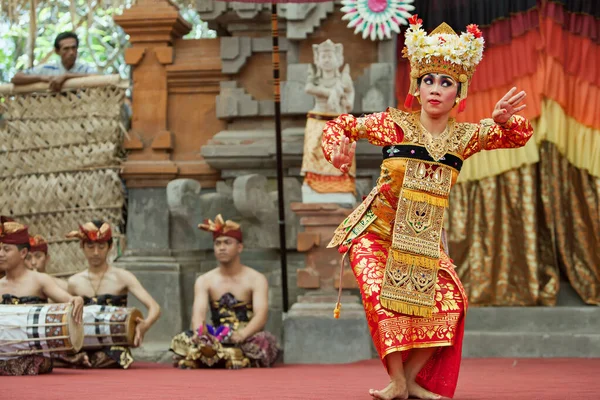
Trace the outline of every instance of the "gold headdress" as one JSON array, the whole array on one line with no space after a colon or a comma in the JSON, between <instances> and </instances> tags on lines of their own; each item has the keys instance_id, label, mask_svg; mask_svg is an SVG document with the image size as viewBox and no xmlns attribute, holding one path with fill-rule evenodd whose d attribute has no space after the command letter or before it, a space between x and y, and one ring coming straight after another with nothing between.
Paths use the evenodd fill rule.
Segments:
<instances>
[{"instance_id":1,"label":"gold headdress","mask_svg":"<svg viewBox=\"0 0 600 400\"><path fill-rule=\"evenodd\" d=\"M460 100L459 112L465 109L469 82L475 72L475 68L481 60L483 55L484 41L482 34L477 25L473 24L467 26L467 31L457 35L451 27L444 22L428 35L422 27L422 20L418 19L417 14L408 20L410 25L405 34L405 46L403 50L403 57L408 58L411 66L410 81L410 88L405 103L406 108L410 108L418 88L417 79L427 74L434 72L447 74L461 84L461 89L458 96Z\"/></svg>"},{"instance_id":2,"label":"gold headdress","mask_svg":"<svg viewBox=\"0 0 600 400\"><path fill-rule=\"evenodd\" d=\"M205 219L202 223L198 225L198 228L213 233L213 240L215 240L221 236L226 236L234 238L241 242L243 241L242 232L239 224L230 220L225 221L220 213L215 218L214 222L209 219Z\"/></svg>"},{"instance_id":3,"label":"gold headdress","mask_svg":"<svg viewBox=\"0 0 600 400\"><path fill-rule=\"evenodd\" d=\"M112 233L111 228L109 224L105 222L98 228L94 222L88 222L84 224L79 226L79 230L69 232L66 236L68 238L76 238L82 242L100 242L98 243L108 242L112 237Z\"/></svg>"}]
</instances>

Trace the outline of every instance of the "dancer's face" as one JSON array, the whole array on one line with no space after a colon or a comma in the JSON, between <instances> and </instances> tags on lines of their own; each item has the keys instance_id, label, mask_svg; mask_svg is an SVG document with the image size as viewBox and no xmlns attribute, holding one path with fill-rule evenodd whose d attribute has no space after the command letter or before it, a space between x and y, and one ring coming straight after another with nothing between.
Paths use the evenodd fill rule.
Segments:
<instances>
[{"instance_id":1,"label":"dancer's face","mask_svg":"<svg viewBox=\"0 0 600 400\"><path fill-rule=\"evenodd\" d=\"M449 113L455 105L458 91L458 83L452 77L442 74L432 73L423 76L420 81L419 92L423 111L432 116L436 117L444 115Z\"/></svg>"}]
</instances>

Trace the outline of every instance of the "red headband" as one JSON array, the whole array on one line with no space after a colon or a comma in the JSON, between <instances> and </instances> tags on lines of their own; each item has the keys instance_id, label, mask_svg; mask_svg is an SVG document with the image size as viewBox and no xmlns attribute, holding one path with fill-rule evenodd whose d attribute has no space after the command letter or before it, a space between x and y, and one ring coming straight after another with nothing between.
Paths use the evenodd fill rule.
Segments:
<instances>
[{"instance_id":1,"label":"red headband","mask_svg":"<svg viewBox=\"0 0 600 400\"><path fill-rule=\"evenodd\" d=\"M30 236L29 239L30 248L30 252L38 252L36 251L42 252L47 255L48 253L48 245L47 243L43 237L39 235L34 235L36 236Z\"/></svg>"},{"instance_id":2,"label":"red headband","mask_svg":"<svg viewBox=\"0 0 600 400\"><path fill-rule=\"evenodd\" d=\"M230 220L224 221L222 215L220 214L216 216L214 223L211 219L204 220L204 223L198 225L198 228L213 233L213 241L222 236L225 236L233 238L239 241L240 243L243 242L243 237L241 229L239 224L234 222Z\"/></svg>"},{"instance_id":3,"label":"red headband","mask_svg":"<svg viewBox=\"0 0 600 400\"><path fill-rule=\"evenodd\" d=\"M65 236L68 238L77 238L84 242L92 242L101 243L108 242L112 237L112 233L110 225L107 223L103 223L99 229L93 222L88 222L83 225L80 225L78 231L72 231Z\"/></svg>"},{"instance_id":4,"label":"red headband","mask_svg":"<svg viewBox=\"0 0 600 400\"><path fill-rule=\"evenodd\" d=\"M29 244L29 236L27 226L19 223L10 218L5 216L0 216L0 243L16 245L25 244Z\"/></svg>"}]
</instances>

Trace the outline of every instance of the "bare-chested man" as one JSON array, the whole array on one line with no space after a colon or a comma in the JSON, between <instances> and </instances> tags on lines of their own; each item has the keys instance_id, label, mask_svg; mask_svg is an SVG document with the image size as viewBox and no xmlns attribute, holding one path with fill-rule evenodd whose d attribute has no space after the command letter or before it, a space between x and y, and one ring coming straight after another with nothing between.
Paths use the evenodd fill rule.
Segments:
<instances>
[{"instance_id":1,"label":"bare-chested man","mask_svg":"<svg viewBox=\"0 0 600 400\"><path fill-rule=\"evenodd\" d=\"M50 256L48 253L48 244L44 238L38 234L34 236L30 236L30 248L27 256L25 260L25 265L31 270L41 273L46 273L46 267L50 260ZM68 285L66 280L55 277L51 277L63 290L68 291Z\"/></svg>"},{"instance_id":2,"label":"bare-chested man","mask_svg":"<svg viewBox=\"0 0 600 400\"><path fill-rule=\"evenodd\" d=\"M123 269L110 266L106 260L113 243L112 232L109 224L103 221L96 220L82 225L79 230L69 233L67 237L80 238L82 250L88 262L88 268L70 277L68 281L69 292L83 297L86 305L104 305L122 307L127 307L127 293L133 294L148 310L148 316L144 319L138 319L135 331L134 347L141 346L145 334L160 316L160 308L158 304L144 288L132 273ZM113 346L91 353L81 352L75 357L63 360L74 366L100 368L115 367L128 368L133 361L129 348L121 346Z\"/></svg>"},{"instance_id":3,"label":"bare-chested man","mask_svg":"<svg viewBox=\"0 0 600 400\"><path fill-rule=\"evenodd\" d=\"M0 219L0 268L6 275L0 279L0 295L2 304L34 304L45 303L49 298L58 303L73 303L73 317L78 324L82 322L83 298L72 296L64 290L60 288L50 276L32 271L26 267L25 262L29 249L29 237L27 227L2 215ZM0 359L0 375L35 375L50 372L52 368L52 361L45 357L37 355L30 355L16 358Z\"/></svg>"},{"instance_id":4,"label":"bare-chested man","mask_svg":"<svg viewBox=\"0 0 600 400\"><path fill-rule=\"evenodd\" d=\"M198 227L213 234L215 255L219 266L196 279L192 320L192 330L178 334L172 339L171 349L174 353L175 366L183 368L222 367L234 369L251 366L268 367L275 362L280 352L276 338L268 332L263 331L268 317L268 282L264 275L241 263L240 256L243 249L242 233L238 224L231 221L224 221L220 214L213 222L208 220ZM210 305L212 324L205 323Z\"/></svg>"}]
</instances>

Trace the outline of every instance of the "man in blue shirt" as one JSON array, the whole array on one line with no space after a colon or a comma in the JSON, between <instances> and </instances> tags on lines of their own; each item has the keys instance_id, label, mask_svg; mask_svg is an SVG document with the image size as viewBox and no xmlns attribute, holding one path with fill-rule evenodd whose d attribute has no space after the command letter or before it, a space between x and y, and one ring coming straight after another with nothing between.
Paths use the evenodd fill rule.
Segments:
<instances>
[{"instance_id":1,"label":"man in blue shirt","mask_svg":"<svg viewBox=\"0 0 600 400\"><path fill-rule=\"evenodd\" d=\"M72 78L98 74L97 70L93 67L77 60L79 39L74 32L62 32L56 38L54 44L56 54L60 56L60 62L58 61L42 64L27 70L19 72L14 76L11 82L16 85L22 85L40 82L49 82L51 90L60 91L65 81Z\"/></svg>"}]
</instances>

